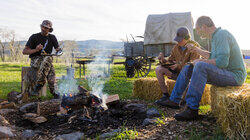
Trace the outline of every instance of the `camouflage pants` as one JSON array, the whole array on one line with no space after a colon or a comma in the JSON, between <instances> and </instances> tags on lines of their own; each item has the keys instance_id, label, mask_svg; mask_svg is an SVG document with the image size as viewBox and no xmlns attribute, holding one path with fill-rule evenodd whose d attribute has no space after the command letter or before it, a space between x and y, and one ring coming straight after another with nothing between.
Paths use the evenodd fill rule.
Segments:
<instances>
[{"instance_id":1,"label":"camouflage pants","mask_svg":"<svg viewBox=\"0 0 250 140\"><path fill-rule=\"evenodd\" d=\"M36 79L37 83L35 84L39 84L44 85L46 83L46 79L47 80L50 91L53 94L55 94L55 87L56 83L55 76L55 71L52 63L53 61L53 57L51 56L36 56L31 58L31 67L37 70L37 81Z\"/></svg>"}]
</instances>

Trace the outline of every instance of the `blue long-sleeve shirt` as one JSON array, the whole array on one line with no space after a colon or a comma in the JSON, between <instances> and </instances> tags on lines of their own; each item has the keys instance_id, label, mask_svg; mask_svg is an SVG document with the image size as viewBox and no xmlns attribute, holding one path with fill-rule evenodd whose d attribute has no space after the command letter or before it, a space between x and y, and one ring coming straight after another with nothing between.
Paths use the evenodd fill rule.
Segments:
<instances>
[{"instance_id":1,"label":"blue long-sleeve shirt","mask_svg":"<svg viewBox=\"0 0 250 140\"><path fill-rule=\"evenodd\" d=\"M211 50L210 59L215 59L216 63L216 66L222 69L225 69L229 71L233 72L234 76L235 79L239 86L243 84L245 80L247 75L245 65L244 63L242 54L237 42L236 41L233 35L226 30L220 29L222 28L217 28L215 32L213 33L211 43Z\"/></svg>"}]
</instances>

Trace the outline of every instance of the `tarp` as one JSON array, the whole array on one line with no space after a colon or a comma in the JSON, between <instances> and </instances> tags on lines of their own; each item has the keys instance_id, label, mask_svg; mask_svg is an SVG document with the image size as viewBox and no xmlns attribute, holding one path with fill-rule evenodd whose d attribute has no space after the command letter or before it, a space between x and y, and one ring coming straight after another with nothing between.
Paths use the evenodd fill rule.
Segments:
<instances>
[{"instance_id":1,"label":"tarp","mask_svg":"<svg viewBox=\"0 0 250 140\"><path fill-rule=\"evenodd\" d=\"M191 12L186 12L184 13L172 13L156 15L149 15L147 19L146 24L144 36L144 45L151 44L171 43L175 41L173 40L176 35L176 32L179 27L186 26L190 31L193 40L193 22L191 14Z\"/></svg>"}]
</instances>

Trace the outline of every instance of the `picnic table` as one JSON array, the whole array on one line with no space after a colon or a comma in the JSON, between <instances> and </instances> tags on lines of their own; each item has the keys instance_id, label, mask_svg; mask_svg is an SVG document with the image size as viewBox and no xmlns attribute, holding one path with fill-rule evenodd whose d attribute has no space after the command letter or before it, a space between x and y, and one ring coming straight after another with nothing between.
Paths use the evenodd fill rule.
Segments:
<instances>
[{"instance_id":1,"label":"picnic table","mask_svg":"<svg viewBox=\"0 0 250 140\"><path fill-rule=\"evenodd\" d=\"M79 77L80 79L82 75L82 71L83 71L83 75L87 74L86 73L86 64L88 64L94 61L94 58L87 58L86 60L86 57L83 57L83 59L80 58L79 60L79 57L77 61L76 59L76 63L79 64ZM109 57L109 60L105 61L107 60L105 60L99 63L100 64L107 63L108 65L108 71L107 71L109 74L110 70L110 65L113 61L113 57Z\"/></svg>"}]
</instances>

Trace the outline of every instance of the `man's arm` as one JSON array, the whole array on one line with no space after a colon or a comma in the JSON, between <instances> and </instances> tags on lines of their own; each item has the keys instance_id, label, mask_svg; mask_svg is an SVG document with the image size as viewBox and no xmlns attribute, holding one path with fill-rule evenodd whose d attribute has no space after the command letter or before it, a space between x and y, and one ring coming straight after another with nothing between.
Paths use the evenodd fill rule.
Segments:
<instances>
[{"instance_id":1,"label":"man's arm","mask_svg":"<svg viewBox=\"0 0 250 140\"><path fill-rule=\"evenodd\" d=\"M185 46L192 52L197 53L200 55L205 59L209 59L210 56L210 52L202 49L193 45L193 44L190 43Z\"/></svg>"},{"instance_id":2,"label":"man's arm","mask_svg":"<svg viewBox=\"0 0 250 140\"><path fill-rule=\"evenodd\" d=\"M59 46L59 44L57 39L53 34L52 39L53 47L55 48L56 52L60 51L61 49Z\"/></svg>"},{"instance_id":3,"label":"man's arm","mask_svg":"<svg viewBox=\"0 0 250 140\"><path fill-rule=\"evenodd\" d=\"M209 59L210 55L210 52L205 50L200 49L202 48L197 48L196 52L204 58L207 59Z\"/></svg>"},{"instance_id":4,"label":"man's arm","mask_svg":"<svg viewBox=\"0 0 250 140\"><path fill-rule=\"evenodd\" d=\"M28 46L25 46L24 50L23 51L24 56L25 55L29 55L37 52L41 50L43 46L41 44L37 45L38 46L34 49L32 49Z\"/></svg>"}]
</instances>

